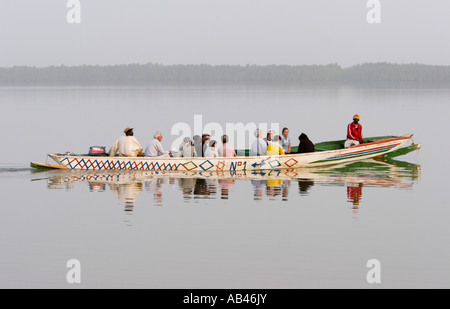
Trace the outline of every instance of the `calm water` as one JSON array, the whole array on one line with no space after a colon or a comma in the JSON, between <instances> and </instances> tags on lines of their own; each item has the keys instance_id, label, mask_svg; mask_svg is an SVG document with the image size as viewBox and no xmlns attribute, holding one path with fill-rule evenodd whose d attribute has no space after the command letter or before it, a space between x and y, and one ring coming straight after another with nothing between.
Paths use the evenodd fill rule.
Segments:
<instances>
[{"instance_id":1,"label":"calm water","mask_svg":"<svg viewBox=\"0 0 450 309\"><path fill-rule=\"evenodd\" d=\"M0 88L2 154L0 160L1 215L0 220L0 288L29 287L74 287L66 282L67 260L78 259L81 263L81 287L206 288L369 288L450 287L450 251L448 157L450 147L444 135L448 130L450 89L402 87L369 87L191 86L155 87L34 87ZM269 173L201 174L135 173L93 173L66 171L37 172L28 168L30 160L45 162L47 152L86 152L91 145L111 145L126 126L134 126L137 139L146 144L157 129L164 133L163 145L168 149L174 137L169 134L174 123L183 122L193 126L194 115L203 115L203 123L252 122L277 122L290 128L293 141L303 131L315 142L345 138L345 127L355 113L360 114L365 136L415 133L414 140L422 144L421 150L388 162L368 161L330 168L275 171ZM381 284L374 286L366 282L368 259L378 259L381 263Z\"/></svg>"}]
</instances>

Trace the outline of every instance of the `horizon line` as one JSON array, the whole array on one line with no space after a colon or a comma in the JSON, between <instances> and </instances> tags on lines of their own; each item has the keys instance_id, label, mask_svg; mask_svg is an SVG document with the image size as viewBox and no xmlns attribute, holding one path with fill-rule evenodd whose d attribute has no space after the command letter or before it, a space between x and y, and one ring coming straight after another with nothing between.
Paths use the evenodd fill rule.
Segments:
<instances>
[{"instance_id":1,"label":"horizon line","mask_svg":"<svg viewBox=\"0 0 450 309\"><path fill-rule=\"evenodd\" d=\"M284 66L291 67L309 67L318 66L322 67L329 66L338 66L343 69L355 67L365 65L378 65L382 64L387 65L419 65L423 66L446 67L450 67L450 65L442 64L428 64L416 62L407 62L403 63L395 62L380 61L378 62L369 62L359 63L348 66L343 66L336 62L335 63L321 64L249 64L221 64L199 63L192 63L182 64L180 63L166 64L154 62L138 63L127 63L105 64L82 64L74 65L58 64L60 65L55 64L43 66L29 65L20 65L4 66L0 66L0 69L25 68L42 69L46 68L63 67L69 68L74 67L105 67L124 66L141 65L139 66L151 65L167 67L174 66L201 66L220 67L224 66L241 67L250 67L254 66L261 67L269 67L273 66L280 67Z\"/></svg>"}]
</instances>

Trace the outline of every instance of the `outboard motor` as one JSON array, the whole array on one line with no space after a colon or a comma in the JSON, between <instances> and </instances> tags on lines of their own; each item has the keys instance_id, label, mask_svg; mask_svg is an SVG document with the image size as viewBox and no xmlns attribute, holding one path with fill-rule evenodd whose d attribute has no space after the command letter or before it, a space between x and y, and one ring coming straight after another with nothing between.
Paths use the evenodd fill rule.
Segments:
<instances>
[{"instance_id":1,"label":"outboard motor","mask_svg":"<svg viewBox=\"0 0 450 309\"><path fill-rule=\"evenodd\" d=\"M102 146L92 146L89 148L89 152L88 155L91 156L107 156L108 154L106 152L106 147Z\"/></svg>"}]
</instances>

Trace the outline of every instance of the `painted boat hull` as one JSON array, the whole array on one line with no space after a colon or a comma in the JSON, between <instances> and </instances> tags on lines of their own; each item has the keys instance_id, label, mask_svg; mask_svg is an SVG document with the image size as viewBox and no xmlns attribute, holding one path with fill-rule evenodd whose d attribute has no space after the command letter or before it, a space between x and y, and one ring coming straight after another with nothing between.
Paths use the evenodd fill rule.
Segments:
<instances>
[{"instance_id":1,"label":"painted boat hull","mask_svg":"<svg viewBox=\"0 0 450 309\"><path fill-rule=\"evenodd\" d=\"M97 157L81 155L48 154L60 167L68 169L97 170L135 170L178 171L194 171L198 172L207 171L236 171L253 170L290 169L295 168L323 166L351 162L385 155L396 151L401 148L411 139L412 135L401 136L364 144L348 148L300 154L294 154L271 156L249 156L227 157L166 158L156 157Z\"/></svg>"},{"instance_id":2,"label":"painted boat hull","mask_svg":"<svg viewBox=\"0 0 450 309\"><path fill-rule=\"evenodd\" d=\"M420 166L415 164L392 160L380 161L373 159L368 159L352 163L322 167L289 169L259 170L235 172L225 171L221 172L213 171L209 172L179 171L174 172L156 171L106 170L102 171L68 170L64 173L51 174L47 179L50 188L56 188L60 185L72 183L85 182L99 184L121 184L125 185L150 181L157 179L187 179L191 178L213 180L254 180L273 181L268 184L276 185L280 181L288 180L297 181L311 181L323 183L359 183L384 187L407 188L411 187L413 182L420 179Z\"/></svg>"}]
</instances>

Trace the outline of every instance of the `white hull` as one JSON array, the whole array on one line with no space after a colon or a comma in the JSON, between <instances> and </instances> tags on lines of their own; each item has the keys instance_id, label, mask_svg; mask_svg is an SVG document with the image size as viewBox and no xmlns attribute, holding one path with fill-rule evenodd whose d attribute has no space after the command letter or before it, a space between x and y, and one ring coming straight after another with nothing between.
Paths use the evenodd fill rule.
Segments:
<instances>
[{"instance_id":1,"label":"white hull","mask_svg":"<svg viewBox=\"0 0 450 309\"><path fill-rule=\"evenodd\" d=\"M273 156L268 156L208 157L181 158L139 157L101 157L74 155L48 154L60 167L71 169L94 170L131 170L154 171L194 171L198 172L207 171L230 171L286 169L321 166L351 162L371 158L392 152L400 148L411 139L411 135L369 143L367 143L349 148L300 154L293 154Z\"/></svg>"}]
</instances>

